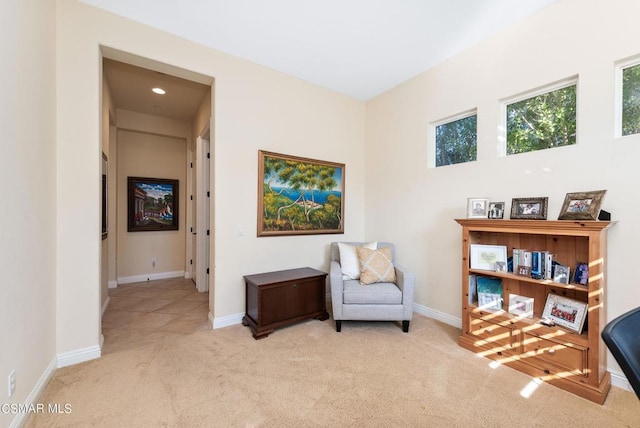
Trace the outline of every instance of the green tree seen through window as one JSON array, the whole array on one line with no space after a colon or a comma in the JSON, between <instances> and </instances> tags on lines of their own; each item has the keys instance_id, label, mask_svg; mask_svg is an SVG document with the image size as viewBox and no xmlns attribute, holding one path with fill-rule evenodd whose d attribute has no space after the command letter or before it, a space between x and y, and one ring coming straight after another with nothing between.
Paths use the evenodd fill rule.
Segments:
<instances>
[{"instance_id":1,"label":"green tree seen through window","mask_svg":"<svg viewBox=\"0 0 640 428\"><path fill-rule=\"evenodd\" d=\"M622 121L622 136L637 134L640 133L640 65L636 65L623 70L622 77L623 81Z\"/></svg>"},{"instance_id":2,"label":"green tree seen through window","mask_svg":"<svg viewBox=\"0 0 640 428\"><path fill-rule=\"evenodd\" d=\"M475 161L477 157L477 115L474 115L436 126L435 130L436 136L436 151L435 155L436 159L436 167L466 162Z\"/></svg>"},{"instance_id":3,"label":"green tree seen through window","mask_svg":"<svg viewBox=\"0 0 640 428\"><path fill-rule=\"evenodd\" d=\"M577 84L558 89L507 105L506 114L507 136L507 151L508 155L545 149L562 146L572 145L576 143L576 124Z\"/></svg>"}]
</instances>

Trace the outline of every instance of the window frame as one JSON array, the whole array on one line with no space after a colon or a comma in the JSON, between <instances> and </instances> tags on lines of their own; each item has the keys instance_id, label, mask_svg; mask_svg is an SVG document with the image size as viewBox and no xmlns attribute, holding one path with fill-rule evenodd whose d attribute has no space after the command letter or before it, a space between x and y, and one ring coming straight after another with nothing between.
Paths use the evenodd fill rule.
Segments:
<instances>
[{"instance_id":1,"label":"window frame","mask_svg":"<svg viewBox=\"0 0 640 428\"><path fill-rule=\"evenodd\" d=\"M580 88L579 79L579 75L575 75L544 85L535 88L512 96L500 99L500 118L498 130L499 153L499 157L507 157L517 155L523 155L529 153L538 152L542 150L537 150L520 153L507 154L507 106L512 104L572 86L576 86L576 146L579 142L579 94ZM568 146L559 146L562 147L569 147L574 145Z\"/></svg>"},{"instance_id":2,"label":"window frame","mask_svg":"<svg viewBox=\"0 0 640 428\"><path fill-rule=\"evenodd\" d=\"M478 158L477 156L478 142L477 134L478 126L478 109L476 107L441 119L430 123L430 127L428 143L428 168L439 168L444 167L464 164L472 162L477 162ZM436 166L436 152L437 148L436 135L436 127L455 122L472 116L476 116L476 159L472 161L446 165Z\"/></svg>"},{"instance_id":3,"label":"window frame","mask_svg":"<svg viewBox=\"0 0 640 428\"><path fill-rule=\"evenodd\" d=\"M640 136L640 133L638 133L627 135L622 135L623 107L623 73L625 69L631 68L636 66L640 66L640 55L637 55L615 62L615 90L614 97L615 101L614 112L614 138L630 138Z\"/></svg>"}]
</instances>

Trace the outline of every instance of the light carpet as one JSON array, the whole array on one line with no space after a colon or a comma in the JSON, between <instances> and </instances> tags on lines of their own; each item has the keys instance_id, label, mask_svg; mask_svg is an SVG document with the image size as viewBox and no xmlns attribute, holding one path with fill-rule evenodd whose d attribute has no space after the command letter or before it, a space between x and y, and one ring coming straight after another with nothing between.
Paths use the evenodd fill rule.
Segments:
<instances>
[{"instance_id":1,"label":"light carpet","mask_svg":"<svg viewBox=\"0 0 640 428\"><path fill-rule=\"evenodd\" d=\"M640 427L640 402L633 393L613 387L604 405L599 405L547 384L540 385L528 399L519 394L532 381L531 377L504 366L490 367L491 360L478 357L457 345L458 329L416 314L408 334L402 333L399 323L377 322L345 322L341 333L336 333L333 321L312 320L282 329L259 341L253 339L248 328L240 325L181 336L169 335L110 353L97 360L57 370L38 402L70 404L71 412L67 414L35 414L26 422L28 427L446 427L568 426Z\"/></svg>"}]
</instances>

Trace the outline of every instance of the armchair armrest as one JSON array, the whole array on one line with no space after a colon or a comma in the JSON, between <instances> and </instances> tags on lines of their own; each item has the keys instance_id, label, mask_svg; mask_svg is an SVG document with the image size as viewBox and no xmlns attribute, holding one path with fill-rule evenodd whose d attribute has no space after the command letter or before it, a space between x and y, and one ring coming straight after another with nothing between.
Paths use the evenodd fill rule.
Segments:
<instances>
[{"instance_id":1,"label":"armchair armrest","mask_svg":"<svg viewBox=\"0 0 640 428\"><path fill-rule=\"evenodd\" d=\"M330 283L332 305L332 309L334 317L334 320L342 320L343 286L342 272L340 264L336 261L331 261L330 268L330 273L329 277Z\"/></svg>"},{"instance_id":2,"label":"armchair armrest","mask_svg":"<svg viewBox=\"0 0 640 428\"><path fill-rule=\"evenodd\" d=\"M403 296L403 314L405 320L409 320L412 318L415 286L415 274L396 264L395 263L396 279L396 284L402 292Z\"/></svg>"}]
</instances>

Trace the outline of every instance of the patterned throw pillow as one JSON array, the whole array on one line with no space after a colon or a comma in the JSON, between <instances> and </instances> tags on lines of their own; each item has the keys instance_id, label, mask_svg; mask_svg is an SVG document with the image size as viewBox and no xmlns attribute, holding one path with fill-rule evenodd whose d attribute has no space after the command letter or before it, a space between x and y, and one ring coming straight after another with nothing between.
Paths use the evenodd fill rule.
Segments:
<instances>
[{"instance_id":1,"label":"patterned throw pillow","mask_svg":"<svg viewBox=\"0 0 640 428\"><path fill-rule=\"evenodd\" d=\"M343 280L351 280L360 278L360 267L356 250L356 246L343 243L338 243L341 268L343 276L342 275ZM360 246L371 249L377 249L377 241L365 243Z\"/></svg>"},{"instance_id":2,"label":"patterned throw pillow","mask_svg":"<svg viewBox=\"0 0 640 428\"><path fill-rule=\"evenodd\" d=\"M374 250L358 247L356 249L360 266L360 283L363 285L372 284L378 282L388 282L395 283L396 279L395 270L392 261L391 248L383 248Z\"/></svg>"}]
</instances>

